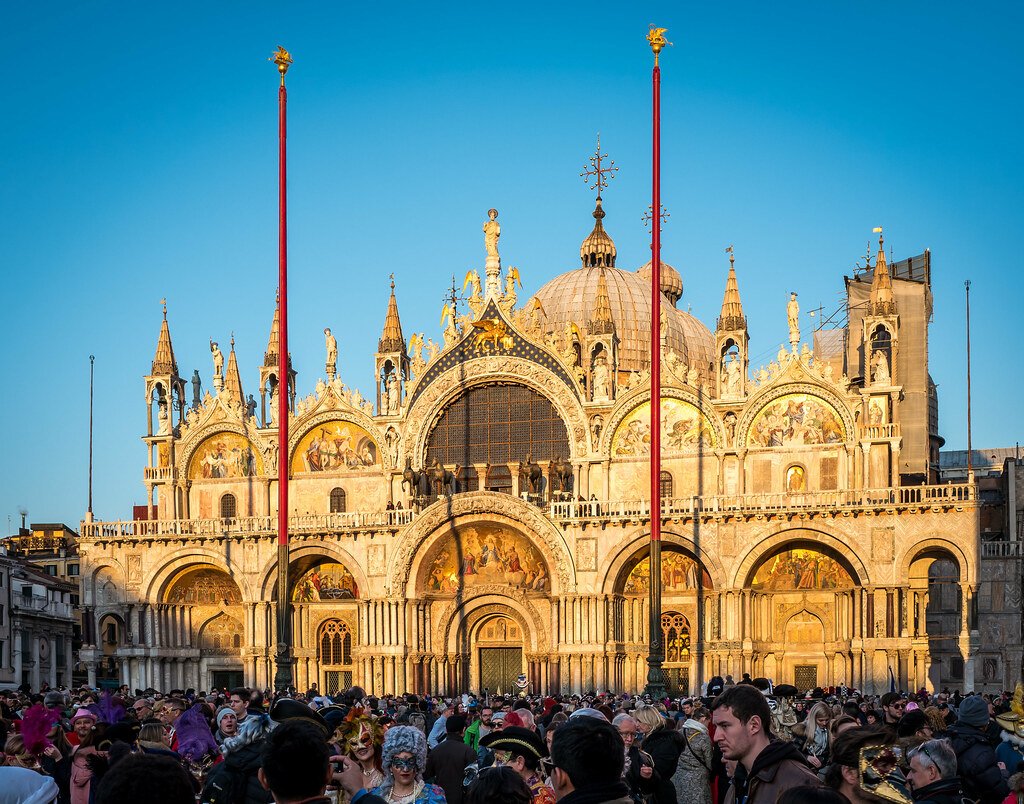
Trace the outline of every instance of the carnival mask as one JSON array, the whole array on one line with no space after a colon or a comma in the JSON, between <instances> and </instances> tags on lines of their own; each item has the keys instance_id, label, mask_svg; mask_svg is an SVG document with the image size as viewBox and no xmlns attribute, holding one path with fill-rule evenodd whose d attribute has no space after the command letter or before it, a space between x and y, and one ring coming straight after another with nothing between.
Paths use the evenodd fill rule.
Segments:
<instances>
[{"instance_id":1,"label":"carnival mask","mask_svg":"<svg viewBox=\"0 0 1024 804\"><path fill-rule=\"evenodd\" d=\"M894 745L865 746L860 752L859 758L860 788L881 798L900 804L911 804L912 800L903 770L905 759L902 748Z\"/></svg>"}]
</instances>

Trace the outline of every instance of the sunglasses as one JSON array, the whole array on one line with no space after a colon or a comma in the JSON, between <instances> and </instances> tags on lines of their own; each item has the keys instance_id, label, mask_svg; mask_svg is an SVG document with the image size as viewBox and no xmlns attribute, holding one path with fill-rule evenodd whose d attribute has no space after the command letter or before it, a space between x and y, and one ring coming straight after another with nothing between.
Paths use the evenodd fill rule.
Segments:
<instances>
[{"instance_id":1,"label":"sunglasses","mask_svg":"<svg viewBox=\"0 0 1024 804\"><path fill-rule=\"evenodd\" d=\"M414 771L418 770L418 764L416 758L393 758L390 764L392 768L405 771Z\"/></svg>"}]
</instances>

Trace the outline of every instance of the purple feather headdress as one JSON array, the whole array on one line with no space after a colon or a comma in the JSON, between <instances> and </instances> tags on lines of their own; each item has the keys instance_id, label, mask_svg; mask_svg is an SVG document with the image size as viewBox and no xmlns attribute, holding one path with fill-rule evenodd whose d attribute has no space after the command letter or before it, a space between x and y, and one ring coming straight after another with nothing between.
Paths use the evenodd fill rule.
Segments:
<instances>
[{"instance_id":1,"label":"purple feather headdress","mask_svg":"<svg viewBox=\"0 0 1024 804\"><path fill-rule=\"evenodd\" d=\"M219 750L200 704L195 704L180 716L175 725L175 731L178 741L178 753L193 762L198 763L208 756L217 754Z\"/></svg>"},{"instance_id":2,"label":"purple feather headdress","mask_svg":"<svg viewBox=\"0 0 1024 804\"><path fill-rule=\"evenodd\" d=\"M21 732L26 750L33 755L40 756L45 749L53 745L48 735L52 729L60 720L60 711L46 708L41 704L35 704L25 711L21 724Z\"/></svg>"},{"instance_id":3,"label":"purple feather headdress","mask_svg":"<svg viewBox=\"0 0 1024 804\"><path fill-rule=\"evenodd\" d=\"M104 691L101 695L98 703L92 704L87 708L96 715L98 723L104 723L112 725L122 720L125 716L125 706L121 698L113 695L108 691Z\"/></svg>"}]
</instances>

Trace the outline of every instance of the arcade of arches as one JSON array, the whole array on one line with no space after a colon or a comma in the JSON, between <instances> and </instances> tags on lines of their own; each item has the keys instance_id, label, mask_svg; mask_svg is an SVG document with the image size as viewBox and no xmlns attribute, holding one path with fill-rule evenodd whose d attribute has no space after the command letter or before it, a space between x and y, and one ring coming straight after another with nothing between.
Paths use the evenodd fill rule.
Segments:
<instances>
[{"instance_id":1,"label":"arcade of arches","mask_svg":"<svg viewBox=\"0 0 1024 804\"><path fill-rule=\"evenodd\" d=\"M404 598L371 598L350 565L313 551L292 561L291 579L296 686L333 691L358 682L377 692L396 690L450 692L465 689L511 692L527 683L537 690L640 689L647 672L649 561L642 532L609 565L608 588L594 594L564 592L551 550L534 534L508 524L479 521L439 530L421 544ZM723 585L721 567L700 560L686 546L667 541L662 563L664 672L671 691L684 694L709 675L739 670L812 687L835 678L862 685L886 678L890 666L910 683L945 684L965 669L959 649L968 590L960 583L958 562L949 551L929 548L910 560L907 583L889 587L865 585L851 559L805 532L797 532L751 559L739 589ZM271 651L253 646L273 643L276 602L246 600L229 572L210 564L193 564L168 575L154 604L124 605L98 594L93 611L103 640L97 678L163 688L235 684L270 685L274 670Z\"/></svg>"}]
</instances>

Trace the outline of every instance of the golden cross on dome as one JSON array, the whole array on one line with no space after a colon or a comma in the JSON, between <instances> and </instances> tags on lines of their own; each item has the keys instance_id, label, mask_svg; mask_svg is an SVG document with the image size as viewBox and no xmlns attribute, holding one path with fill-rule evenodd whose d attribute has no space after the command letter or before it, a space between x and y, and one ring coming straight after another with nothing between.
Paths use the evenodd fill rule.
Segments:
<instances>
[{"instance_id":1,"label":"golden cross on dome","mask_svg":"<svg viewBox=\"0 0 1024 804\"><path fill-rule=\"evenodd\" d=\"M598 132L595 154L589 158L590 168L586 169L579 175L588 183L589 189L597 189L597 196L600 200L602 190L607 187L609 182L615 175L619 168L615 166L614 160L608 159L607 153L601 154L600 136ZM593 176L593 185L589 183ZM607 166L602 165L607 159Z\"/></svg>"},{"instance_id":2,"label":"golden cross on dome","mask_svg":"<svg viewBox=\"0 0 1024 804\"><path fill-rule=\"evenodd\" d=\"M642 220L649 233L651 230L651 223L653 216L653 205L649 205L642 217ZM665 223L670 216L670 214L662 203L661 208L659 231L661 231L661 226Z\"/></svg>"}]
</instances>

